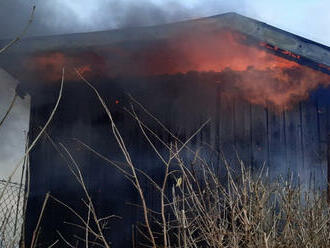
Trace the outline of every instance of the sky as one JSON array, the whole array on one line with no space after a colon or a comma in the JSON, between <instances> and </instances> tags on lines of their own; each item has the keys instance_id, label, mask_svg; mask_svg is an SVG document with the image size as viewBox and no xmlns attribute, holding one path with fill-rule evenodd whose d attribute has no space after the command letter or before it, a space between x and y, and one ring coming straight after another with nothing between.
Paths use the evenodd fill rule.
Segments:
<instances>
[{"instance_id":1,"label":"sky","mask_svg":"<svg viewBox=\"0 0 330 248\"><path fill-rule=\"evenodd\" d=\"M0 0L0 39L11 38L20 33L29 18L33 4L37 6L34 20L28 31L27 36L34 36L95 31L134 26L147 26L215 15L230 12L235 12L256 19L285 30L321 43L330 46L330 17L329 8L330 0L194 0L106 0ZM28 126L28 117L29 111L28 102L19 100L5 125L0 130L0 179L9 174L11 168L23 153L25 133ZM4 113L12 96L15 83L0 67L0 118Z\"/></svg>"},{"instance_id":2,"label":"sky","mask_svg":"<svg viewBox=\"0 0 330 248\"><path fill-rule=\"evenodd\" d=\"M329 8L330 0L180 0L76 0L0 0L0 37L13 37L22 29L29 17L32 5L37 5L34 22L29 31L28 35L45 35L65 33L86 32L133 26L141 26L152 25L208 16L229 12L235 12L267 23L288 31L305 37L321 43L330 46L330 28L328 28L330 21Z\"/></svg>"}]
</instances>

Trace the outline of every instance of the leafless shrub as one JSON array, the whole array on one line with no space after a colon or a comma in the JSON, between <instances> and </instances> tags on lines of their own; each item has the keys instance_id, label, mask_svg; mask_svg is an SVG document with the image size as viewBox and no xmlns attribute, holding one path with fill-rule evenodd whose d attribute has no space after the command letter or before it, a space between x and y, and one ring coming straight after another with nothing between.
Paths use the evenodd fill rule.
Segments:
<instances>
[{"instance_id":1,"label":"leafless shrub","mask_svg":"<svg viewBox=\"0 0 330 248\"><path fill-rule=\"evenodd\" d=\"M120 164L104 156L85 143L75 140L82 146L121 171L137 190L141 201L141 208L144 214L144 222L142 227L137 225L137 229L144 228L147 232L140 231L149 244L141 244L138 240L134 240L135 247L181 247L185 248L210 247L214 248L263 247L267 248L274 247L330 247L329 227L330 223L330 212L324 192L316 190L304 190L298 185L294 183L292 176L270 180L264 170L252 173L238 157L238 169L233 170L223 156L221 165L225 167L226 173L220 177L208 159L202 156L199 150L195 151L189 147L190 140L199 133L208 122L207 120L188 140L182 141L172 133L154 116L132 98L132 102L153 118L173 139L173 143L167 143L158 136L156 132L140 119L134 106L126 110L129 115L136 120L144 137L157 155L165 168L162 182L157 182L150 176L136 167L126 147L125 142L112 118L111 112L95 87L77 72L82 79L95 93L107 113L111 129L124 156L125 162ZM112 246L103 234L105 221L117 216L111 216L102 218L98 217L91 197L86 187L78 164L67 148L61 144L55 144L47 134L46 129L54 114L61 98L64 76L63 77L59 98L49 119L36 138L27 149L24 159L28 156L29 152L43 134L48 137L64 159L75 178L82 188L86 198L81 202L88 214L84 217L79 214L67 204L47 193L33 237L31 247L35 247L38 242L39 227L48 201L53 200L67 209L80 220L80 223L66 223L74 227L81 229L86 235L75 238L87 247L97 246L109 248ZM147 204L144 191L141 185L142 180L146 180L158 191L160 203L160 209L152 209ZM69 247L76 247L68 242L58 229L58 239L50 247L56 246L60 239ZM166 148L167 154L161 153L154 142L155 138ZM191 160L186 158L187 152Z\"/></svg>"},{"instance_id":2,"label":"leafless shrub","mask_svg":"<svg viewBox=\"0 0 330 248\"><path fill-rule=\"evenodd\" d=\"M165 127L164 129L174 138L175 142L169 144L159 138L155 132L140 120L133 107L127 111L137 122L144 136L165 167L165 175L162 183L158 184L149 176L135 167L125 146L124 141L113 120L110 111L95 87L77 72L83 81L93 89L105 110L109 118L112 130L131 170L127 175L138 190L141 200L145 218L144 224L148 231L148 238L152 247L238 247L330 247L329 227L330 223L330 211L326 199L326 193L316 190L303 191L300 186L293 183L292 177L285 179L281 178L271 181L263 170L253 174L238 157L238 170L234 171L223 157L222 164L226 169L226 180L220 179L215 170L209 164L206 158L201 157L198 151L194 151L188 146L189 142L202 128L198 129L194 135L185 141L181 141ZM159 211L150 210L146 204L145 195L139 183L142 177L150 182L158 191L160 195L161 207ZM156 138L169 151L167 160L157 149L150 136ZM181 153L184 149L193 154L193 160L188 162ZM89 147L89 150L113 165L118 166L110 160ZM145 111L154 118L159 125L164 126L161 122L151 115L143 106L139 105ZM175 185L170 185L169 178L173 178L177 181ZM155 230L151 227L155 224L160 227ZM80 143L87 148L86 144Z\"/></svg>"},{"instance_id":3,"label":"leafless shrub","mask_svg":"<svg viewBox=\"0 0 330 248\"><path fill-rule=\"evenodd\" d=\"M68 210L75 216L79 219L81 223L65 223L83 231L84 231L85 235L84 237L75 236L76 240L81 243L84 243L86 247L95 246L109 248L111 247L110 243L105 237L103 232L106 227L108 221L114 218L119 218L118 216L112 215L100 218L97 215L94 204L85 184L82 173L77 162L73 157L68 149L62 144L60 144L61 151L51 139L52 143L66 161L67 164L71 172L75 178L82 188L85 195L85 199L82 199L82 204L87 210L87 218L85 218L71 207L67 204L62 201L51 195L50 194L50 198L61 205ZM59 238L63 240L69 247L75 247L75 245L66 240L59 230L57 231ZM51 138L48 136L49 140Z\"/></svg>"}]
</instances>

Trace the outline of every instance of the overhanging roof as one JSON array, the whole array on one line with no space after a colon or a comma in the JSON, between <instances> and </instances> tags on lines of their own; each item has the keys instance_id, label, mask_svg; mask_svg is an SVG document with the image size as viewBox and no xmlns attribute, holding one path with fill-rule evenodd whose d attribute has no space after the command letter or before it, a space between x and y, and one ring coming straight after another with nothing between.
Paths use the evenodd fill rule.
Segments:
<instances>
[{"instance_id":1,"label":"overhanging roof","mask_svg":"<svg viewBox=\"0 0 330 248\"><path fill-rule=\"evenodd\" d=\"M37 52L43 52L68 49L76 50L109 45L115 43L129 41L137 41L161 39L165 39L170 37L181 29L199 29L212 31L223 28L229 28L233 30L249 36L256 40L267 44L271 47L275 47L285 51L289 51L315 64L321 70L330 74L330 47L309 40L274 27L262 22L233 13L227 13L221 15L189 21L182 22L149 27L141 27L97 32L72 34L41 37L35 37L27 38L16 44L10 49L0 56L6 56L16 54L27 54ZM9 41L0 41L0 46L4 45Z\"/></svg>"}]
</instances>

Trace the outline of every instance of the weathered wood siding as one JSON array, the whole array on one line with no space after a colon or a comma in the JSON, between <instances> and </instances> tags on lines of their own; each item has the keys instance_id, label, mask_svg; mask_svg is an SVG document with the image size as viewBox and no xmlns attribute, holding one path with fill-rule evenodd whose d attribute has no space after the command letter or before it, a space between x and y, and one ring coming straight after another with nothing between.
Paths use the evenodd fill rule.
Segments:
<instances>
[{"instance_id":1,"label":"weathered wood siding","mask_svg":"<svg viewBox=\"0 0 330 248\"><path fill-rule=\"evenodd\" d=\"M221 158L216 152L222 152L230 165L234 167L238 165L238 157L248 166L257 169L264 165L274 177L292 172L299 175L301 183L306 187L313 186L326 187L327 157L327 139L329 131L330 100L330 90L321 88L311 94L310 98L289 109L276 109L271 106L254 105L239 97L230 97L222 92L221 88L215 83L205 83L198 80L198 74L171 76L163 78L119 80L99 82L96 86L104 97L122 134L136 166L151 175L156 181L160 181L165 168L142 134L137 124L126 112L123 108L131 108L130 101L125 93L129 92L169 129L183 141L187 140L207 119L211 120L198 135L192 139L189 145L193 150L203 146L202 152L213 165L220 168ZM137 208L126 203L138 203L139 199L132 185L116 170L75 143L72 138L77 138L88 144L96 150L114 160L124 161L112 134L108 119L96 97L85 85L78 83L66 83L62 102L48 132L55 142L66 144L80 165L88 187L96 203L97 209L101 215L116 214L124 217L122 221L117 220L111 225L116 231L108 234L110 238L117 247L129 246L131 224L142 219L142 214ZM83 212L80 200L83 193L61 157L48 139L44 138L31 153L31 190L28 214L27 238L31 238L45 193L49 191L57 197ZM56 99L56 88L51 89L47 87L32 96L32 105L30 134L32 140L46 121ZM63 221L75 221L69 213L65 212L62 207L53 203L45 216L47 227L40 239L45 243L56 238L53 227L72 233L72 227L63 226ZM135 104L134 108L144 122L151 128L166 142L174 142L173 137ZM154 189L146 180L143 184L149 206L156 208L160 205ZM158 141L154 139L162 153L166 153ZM181 80L178 85L177 76ZM119 104L114 103L118 98Z\"/></svg>"}]
</instances>

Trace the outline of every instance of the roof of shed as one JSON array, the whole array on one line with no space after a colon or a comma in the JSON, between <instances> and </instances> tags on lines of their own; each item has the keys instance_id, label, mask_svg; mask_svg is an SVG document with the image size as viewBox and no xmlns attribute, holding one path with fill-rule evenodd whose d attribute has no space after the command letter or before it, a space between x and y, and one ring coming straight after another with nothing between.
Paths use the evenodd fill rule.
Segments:
<instances>
[{"instance_id":1,"label":"roof of shed","mask_svg":"<svg viewBox=\"0 0 330 248\"><path fill-rule=\"evenodd\" d=\"M38 52L43 52L73 49L73 50L86 49L122 42L131 41L139 41L161 39L165 39L182 29L192 29L199 28L203 30L216 31L217 29L226 28L239 32L267 45L266 48L279 48L283 55L287 51L308 61L307 65L313 64L313 67L330 74L330 47L315 42L282 30L262 22L234 13L227 13L221 15L169 24L156 26L131 28L96 32L71 34L42 37L33 37L24 39L16 44L10 49L0 56L4 56L22 54L28 54ZM9 41L0 41L0 47L6 44ZM4 59L1 59L0 66L7 67L3 63Z\"/></svg>"}]
</instances>

